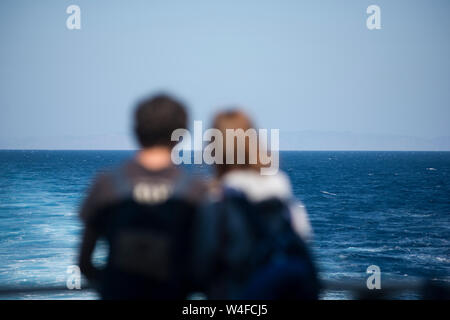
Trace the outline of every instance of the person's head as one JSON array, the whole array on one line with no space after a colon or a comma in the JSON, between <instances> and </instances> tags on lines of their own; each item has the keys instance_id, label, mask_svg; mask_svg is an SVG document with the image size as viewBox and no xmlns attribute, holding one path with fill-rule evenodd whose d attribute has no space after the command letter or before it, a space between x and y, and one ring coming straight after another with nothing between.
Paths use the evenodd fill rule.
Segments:
<instances>
[{"instance_id":1,"label":"person's head","mask_svg":"<svg viewBox=\"0 0 450 320\"><path fill-rule=\"evenodd\" d=\"M237 160L238 154L238 147L239 139L236 137L232 137L233 141L227 141L231 139L229 136L227 140L227 129L231 129L235 130L240 129L245 133L249 133L248 129L256 131L251 120L247 114L240 110L232 109L216 114L213 121L213 128L217 129L222 133L223 139L223 164L216 164L217 175L220 177L232 170L259 170L261 166L260 164L258 152L256 152L256 161L251 161L250 152L258 151L258 141L256 135L252 140L249 135L244 134L244 139L240 141L245 141L245 145L244 149L245 155L245 161L243 164L239 164ZM226 158L232 153L234 159L232 164L227 164Z\"/></svg>"},{"instance_id":2,"label":"person's head","mask_svg":"<svg viewBox=\"0 0 450 320\"><path fill-rule=\"evenodd\" d=\"M165 94L160 94L144 100L139 103L135 111L134 128L137 139L140 145L143 149L155 147L165 147L169 148L173 147L176 142L171 141L172 132L176 129L181 128L185 129L187 126L187 113L184 105L175 99Z\"/></svg>"}]
</instances>

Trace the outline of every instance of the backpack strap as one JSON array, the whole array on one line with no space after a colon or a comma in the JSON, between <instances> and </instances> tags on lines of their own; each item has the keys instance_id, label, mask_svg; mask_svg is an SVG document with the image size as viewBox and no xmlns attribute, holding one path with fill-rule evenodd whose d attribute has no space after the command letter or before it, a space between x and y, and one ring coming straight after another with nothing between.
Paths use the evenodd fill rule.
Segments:
<instances>
[{"instance_id":1,"label":"backpack strap","mask_svg":"<svg viewBox=\"0 0 450 320\"><path fill-rule=\"evenodd\" d=\"M255 204L250 202L244 193L227 187L224 191L224 198L226 205L230 210L232 205L236 209L240 210L246 222L250 227L250 229L254 231L258 237L264 237L269 236L269 233L263 218L260 213L257 209Z\"/></svg>"}]
</instances>

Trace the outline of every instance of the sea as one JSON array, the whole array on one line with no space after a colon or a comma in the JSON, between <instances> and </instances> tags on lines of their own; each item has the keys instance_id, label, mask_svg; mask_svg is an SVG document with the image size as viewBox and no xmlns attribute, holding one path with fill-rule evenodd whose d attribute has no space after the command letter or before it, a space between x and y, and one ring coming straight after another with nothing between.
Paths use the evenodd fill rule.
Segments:
<instances>
[{"instance_id":1,"label":"sea","mask_svg":"<svg viewBox=\"0 0 450 320\"><path fill-rule=\"evenodd\" d=\"M409 283L423 279L432 279L450 285L450 152L306 151L281 151L280 156L280 168L290 176L294 194L306 206L314 233L310 246L322 280L357 281L364 285L368 277L367 268L374 265L380 269L381 284L391 281ZM0 288L18 288L64 286L72 274L71 266L76 264L82 226L78 216L79 206L96 173L118 165L133 156L134 151L86 151L0 150ZM98 299L94 290L74 290L56 292L14 293L3 295L0 299ZM194 174L207 177L213 173L208 165L192 165L184 168ZM95 253L95 264L102 265L107 251L105 243L100 243ZM351 299L348 293L336 291L322 294L322 299ZM412 292L399 298L416 299L421 297Z\"/></svg>"}]
</instances>

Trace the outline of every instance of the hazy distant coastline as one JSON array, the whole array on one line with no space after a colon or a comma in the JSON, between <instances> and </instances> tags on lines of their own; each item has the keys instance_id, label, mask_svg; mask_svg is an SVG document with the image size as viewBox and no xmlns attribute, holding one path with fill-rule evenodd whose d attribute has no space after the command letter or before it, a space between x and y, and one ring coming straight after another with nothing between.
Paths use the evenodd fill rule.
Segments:
<instances>
[{"instance_id":1,"label":"hazy distant coastline","mask_svg":"<svg viewBox=\"0 0 450 320\"><path fill-rule=\"evenodd\" d=\"M280 150L304 150L313 151L317 150L352 151L356 150L365 151L450 151L450 136L445 136L432 138L428 138L409 136L381 134L363 134L348 132L295 131L286 131L280 130ZM107 134L101 135L79 136L39 137L16 138L0 137L0 149L32 149L61 150L66 149L95 150L133 150L136 148L133 138L125 133L121 134Z\"/></svg>"}]
</instances>

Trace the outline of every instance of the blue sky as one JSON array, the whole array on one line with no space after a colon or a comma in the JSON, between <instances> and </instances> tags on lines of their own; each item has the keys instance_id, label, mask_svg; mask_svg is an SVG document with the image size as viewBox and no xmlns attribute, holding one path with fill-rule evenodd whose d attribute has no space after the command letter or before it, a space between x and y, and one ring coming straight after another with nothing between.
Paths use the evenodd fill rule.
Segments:
<instances>
[{"instance_id":1,"label":"blue sky","mask_svg":"<svg viewBox=\"0 0 450 320\"><path fill-rule=\"evenodd\" d=\"M260 127L280 129L281 147L293 149L385 149L450 150L450 36L449 1L363 1L247 1L157 1L49 0L45 1L1 0L0 5L0 148L112 149L133 147L130 118L136 100L155 92L164 91L173 93L188 104L192 120L210 121L210 117L221 107L237 104L246 108ZM81 30L67 30L66 25L66 9L71 3L81 7ZM381 30L368 30L366 26L366 9L371 3L381 7Z\"/></svg>"}]
</instances>

